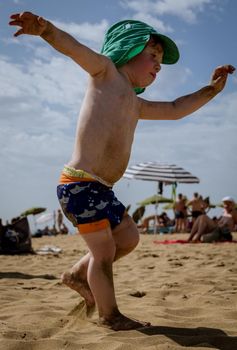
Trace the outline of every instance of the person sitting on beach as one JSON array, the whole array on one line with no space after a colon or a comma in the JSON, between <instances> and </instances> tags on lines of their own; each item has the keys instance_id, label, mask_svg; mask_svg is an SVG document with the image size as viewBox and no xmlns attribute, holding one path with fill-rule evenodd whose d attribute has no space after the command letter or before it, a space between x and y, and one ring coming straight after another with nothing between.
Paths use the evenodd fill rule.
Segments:
<instances>
[{"instance_id":1,"label":"person sitting on beach","mask_svg":"<svg viewBox=\"0 0 237 350\"><path fill-rule=\"evenodd\" d=\"M139 119L160 120L177 120L194 112L211 100L224 88L229 73L233 73L235 69L232 65L219 66L213 72L210 83L199 90L170 102L150 101L136 96L154 82L161 68L161 64L175 64L179 58L179 52L175 43L169 38L159 33L152 27L142 22L133 20L125 20L113 25L106 34L101 53L96 52L75 40L72 36L61 30L45 19L29 12L12 14L10 24L21 28L15 33L16 37L22 34L38 35L54 48L69 57L88 73L89 78L87 90L78 121L74 151L71 159L63 170L57 190L59 200L65 214L79 230L80 235L86 242L89 252L68 271L63 274L62 282L79 293L85 300L87 307L91 308L97 303L100 323L115 330L128 330L150 325L150 323L133 320L120 312L116 301L113 277L113 262L126 255L137 246L139 239L137 227L125 210L125 206L115 197L112 187L122 176L128 165L135 130Z\"/></svg>"},{"instance_id":2,"label":"person sitting on beach","mask_svg":"<svg viewBox=\"0 0 237 350\"><path fill-rule=\"evenodd\" d=\"M161 226L167 227L169 226L173 226L174 223L173 220L170 219L166 212L162 212L158 217L158 224Z\"/></svg>"},{"instance_id":3,"label":"person sitting on beach","mask_svg":"<svg viewBox=\"0 0 237 350\"><path fill-rule=\"evenodd\" d=\"M153 214L153 215L146 216L142 221L141 225L142 231L142 233L149 233L149 232L151 225L153 226L152 230L154 233L154 225L158 225L158 216Z\"/></svg>"},{"instance_id":4,"label":"person sitting on beach","mask_svg":"<svg viewBox=\"0 0 237 350\"><path fill-rule=\"evenodd\" d=\"M198 217L195 222L192 228L188 241L200 242L200 241L208 243L208 242L232 240L231 232L234 231L235 227L237 224L237 211L235 208L235 202L233 198L229 196L222 198L223 205L224 207L223 214L218 220L214 220L210 218L205 214Z\"/></svg>"},{"instance_id":5,"label":"person sitting on beach","mask_svg":"<svg viewBox=\"0 0 237 350\"><path fill-rule=\"evenodd\" d=\"M169 228L174 225L174 222L168 217L166 212L161 213L163 214L157 215L152 215L148 216L143 219L141 224L140 227L143 230L140 232L145 233L149 233L151 230L151 225L152 227L152 232L157 232L164 231L163 228L165 227ZM165 230L168 232L169 230L170 229Z\"/></svg>"}]
</instances>

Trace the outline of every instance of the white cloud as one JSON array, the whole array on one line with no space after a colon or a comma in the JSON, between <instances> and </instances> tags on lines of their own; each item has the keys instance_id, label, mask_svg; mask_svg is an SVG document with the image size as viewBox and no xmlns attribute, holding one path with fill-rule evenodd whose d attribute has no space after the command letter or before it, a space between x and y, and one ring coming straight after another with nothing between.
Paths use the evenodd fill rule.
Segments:
<instances>
[{"instance_id":1,"label":"white cloud","mask_svg":"<svg viewBox=\"0 0 237 350\"><path fill-rule=\"evenodd\" d=\"M177 1L173 0L165 0L161 1L157 1L153 3L153 7L152 9L157 15L160 14L160 15L167 14L171 14L181 18L186 21L192 23L196 21L197 19L197 14L203 11L205 6L211 3L213 1L211 0L181 0Z\"/></svg>"},{"instance_id":2,"label":"white cloud","mask_svg":"<svg viewBox=\"0 0 237 350\"><path fill-rule=\"evenodd\" d=\"M134 19L139 20L143 22L147 23L151 26L157 29L159 32L164 33L169 33L173 32L173 28L169 25L167 25L160 19L159 19L151 14L144 12L138 12L131 17Z\"/></svg>"},{"instance_id":3,"label":"white cloud","mask_svg":"<svg viewBox=\"0 0 237 350\"><path fill-rule=\"evenodd\" d=\"M187 22L192 23L196 22L198 13L204 12L205 6L212 4L213 0L178 0L180 1L172 0L164 0L160 1L160 0L155 1L147 0L140 1L140 0L124 0L120 3L125 7L130 9L136 12L136 17L138 16L146 18L148 16L152 17L154 21L157 19L157 16L169 15L173 15L178 17L182 19Z\"/></svg>"},{"instance_id":4,"label":"white cloud","mask_svg":"<svg viewBox=\"0 0 237 350\"><path fill-rule=\"evenodd\" d=\"M154 15L154 12L152 11L151 4L153 7L152 2L148 1L150 0L145 0L141 2L138 0L132 0L134 1L126 0L122 0L121 3L122 7L132 10L134 12L133 15L128 16L133 19L139 20L149 24L158 30L163 33L168 33L173 32L173 28L169 25L165 24L161 19Z\"/></svg>"},{"instance_id":5,"label":"white cloud","mask_svg":"<svg viewBox=\"0 0 237 350\"><path fill-rule=\"evenodd\" d=\"M82 98L87 82L87 76L76 64L65 57L49 55L48 57L44 56L43 60L38 58L33 58L25 64L16 64L12 62L4 57L0 57L0 72L1 76L0 87L0 97L10 98L10 97L22 99L27 98L27 100L37 100L51 104L56 104L73 108L79 104ZM36 51L37 57L40 51Z\"/></svg>"},{"instance_id":6,"label":"white cloud","mask_svg":"<svg viewBox=\"0 0 237 350\"><path fill-rule=\"evenodd\" d=\"M99 23L92 24L87 22L79 24L73 22L69 23L64 22L56 20L53 21L54 24L61 29L66 31L67 32L83 41L89 41L94 43L98 45L98 44L102 45L103 38L104 38L105 31L108 29L109 25L108 21L104 19Z\"/></svg>"}]
</instances>

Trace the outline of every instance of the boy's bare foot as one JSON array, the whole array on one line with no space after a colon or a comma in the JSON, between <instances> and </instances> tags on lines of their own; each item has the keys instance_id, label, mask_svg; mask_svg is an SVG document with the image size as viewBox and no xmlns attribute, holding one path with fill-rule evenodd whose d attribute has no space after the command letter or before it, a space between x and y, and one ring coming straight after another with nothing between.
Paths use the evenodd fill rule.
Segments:
<instances>
[{"instance_id":1,"label":"boy's bare foot","mask_svg":"<svg viewBox=\"0 0 237 350\"><path fill-rule=\"evenodd\" d=\"M80 278L80 276L75 274L68 271L69 272L65 272L61 275L61 279L63 283L80 294L85 300L86 304L89 309L93 309L95 305L95 301L92 293L88 284L87 280Z\"/></svg>"},{"instance_id":2,"label":"boy's bare foot","mask_svg":"<svg viewBox=\"0 0 237 350\"><path fill-rule=\"evenodd\" d=\"M129 318L119 313L118 315L109 319L100 318L100 324L103 326L105 326L112 329L116 331L125 330L129 330L138 329L144 327L148 327L152 325L148 322L143 322Z\"/></svg>"}]
</instances>

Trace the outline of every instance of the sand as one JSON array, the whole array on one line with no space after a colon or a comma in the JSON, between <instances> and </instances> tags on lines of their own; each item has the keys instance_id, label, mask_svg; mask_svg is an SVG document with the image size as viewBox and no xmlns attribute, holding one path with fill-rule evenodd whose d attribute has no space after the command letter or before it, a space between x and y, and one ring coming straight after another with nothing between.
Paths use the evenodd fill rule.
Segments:
<instances>
[{"instance_id":1,"label":"sand","mask_svg":"<svg viewBox=\"0 0 237 350\"><path fill-rule=\"evenodd\" d=\"M33 238L33 246L35 250L51 244L62 249L61 253L45 255L0 256L1 271L0 276L0 350L57 350L65 349L76 350L80 349L97 350L173 350L186 348L191 349L210 349L233 350L237 348L237 244L232 243L214 244L175 244L171 245L155 244L153 240L187 238L187 235L142 235L139 245L133 253L114 264L115 285L118 303L121 311L134 318L151 322L153 327L143 330L121 331L117 332L96 325L98 315L96 311L89 320L85 314L82 298L75 292L63 285L60 280L60 275L82 256L86 251L85 245L79 236L65 236Z\"/></svg>"}]
</instances>

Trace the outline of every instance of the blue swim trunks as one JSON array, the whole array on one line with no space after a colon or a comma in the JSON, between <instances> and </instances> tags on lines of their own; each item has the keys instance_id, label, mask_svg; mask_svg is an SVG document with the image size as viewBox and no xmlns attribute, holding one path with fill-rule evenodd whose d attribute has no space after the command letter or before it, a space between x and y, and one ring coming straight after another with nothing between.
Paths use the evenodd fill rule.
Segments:
<instances>
[{"instance_id":1,"label":"blue swim trunks","mask_svg":"<svg viewBox=\"0 0 237 350\"><path fill-rule=\"evenodd\" d=\"M125 206L116 198L112 188L106 186L95 180L91 181L86 180L73 182L73 178L69 177L71 181L67 183L60 183L57 187L57 194L60 204L65 215L72 223L75 226L79 228L80 234L98 231L109 226L113 229L116 226L121 223L125 210Z\"/></svg>"}]
</instances>

